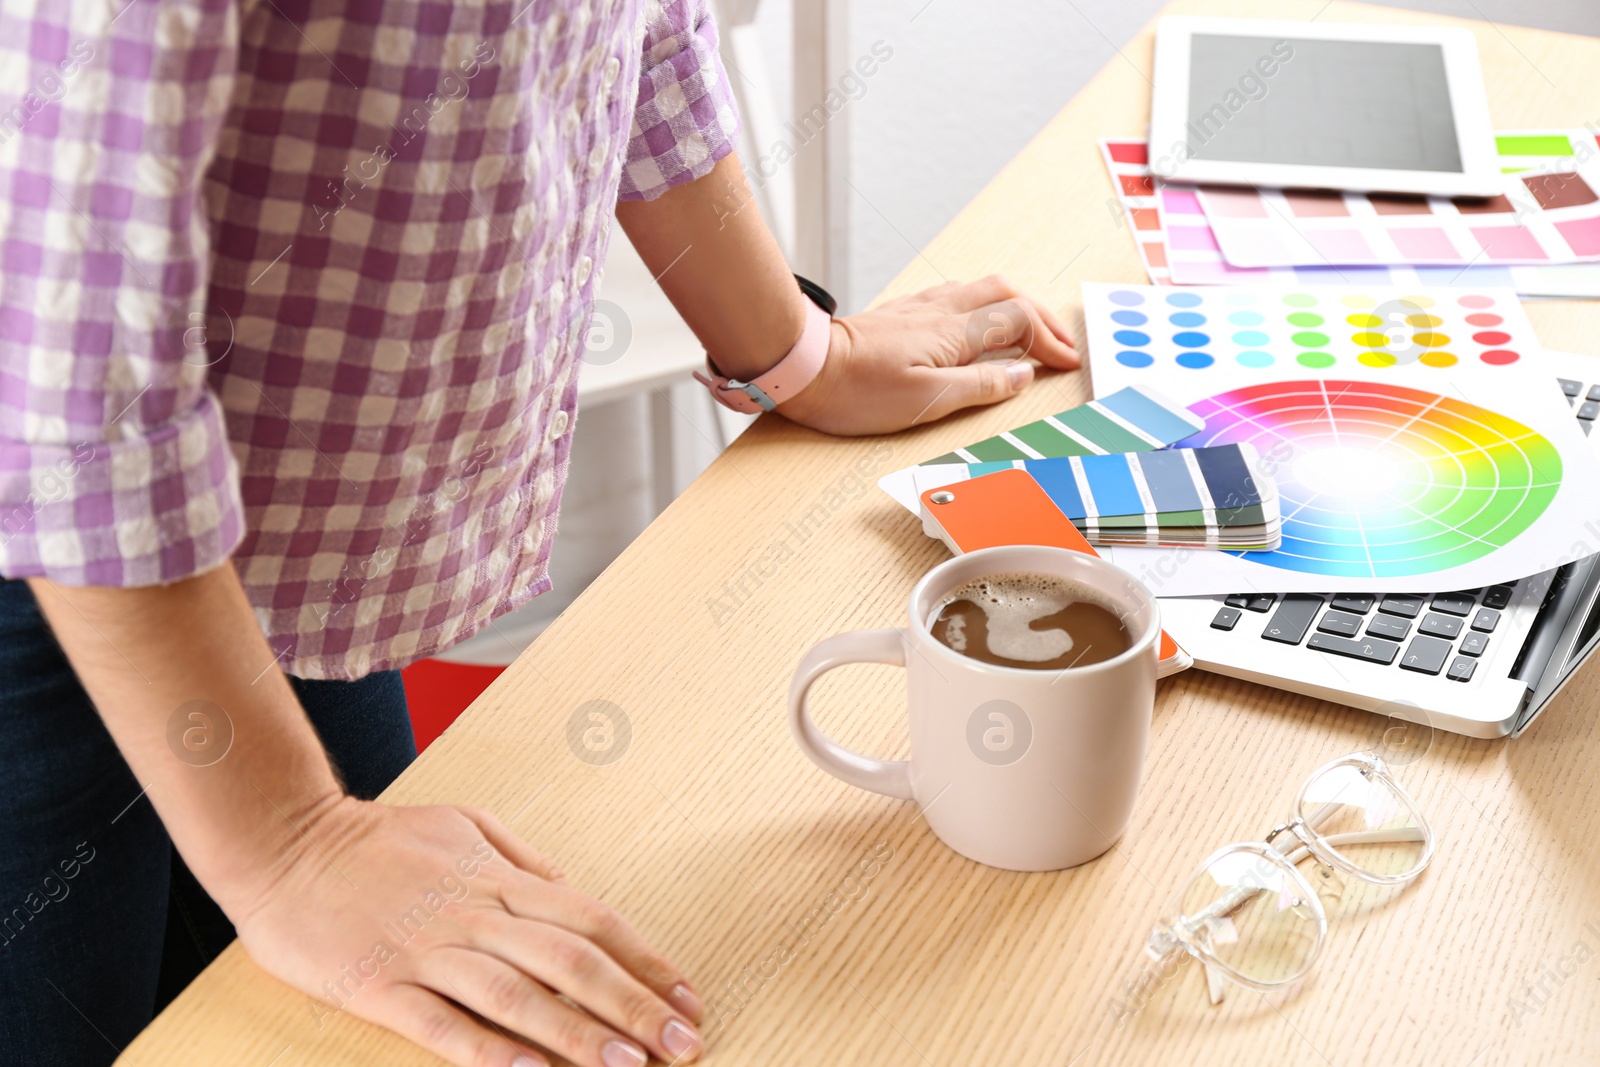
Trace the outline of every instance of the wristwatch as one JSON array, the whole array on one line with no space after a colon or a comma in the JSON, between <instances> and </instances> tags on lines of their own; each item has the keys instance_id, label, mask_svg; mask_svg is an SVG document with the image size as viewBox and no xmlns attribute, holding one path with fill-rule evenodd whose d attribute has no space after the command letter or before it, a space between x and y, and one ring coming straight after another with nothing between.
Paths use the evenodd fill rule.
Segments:
<instances>
[{"instance_id":1,"label":"wristwatch","mask_svg":"<svg viewBox=\"0 0 1600 1067\"><path fill-rule=\"evenodd\" d=\"M806 278L794 275L799 287L807 299L805 324L800 338L786 355L771 369L748 383L722 376L708 354L706 362L707 373L694 375L720 403L733 410L748 414L775 410L778 405L801 391L814 380L823 367L829 349L831 320L838 303L826 290Z\"/></svg>"}]
</instances>

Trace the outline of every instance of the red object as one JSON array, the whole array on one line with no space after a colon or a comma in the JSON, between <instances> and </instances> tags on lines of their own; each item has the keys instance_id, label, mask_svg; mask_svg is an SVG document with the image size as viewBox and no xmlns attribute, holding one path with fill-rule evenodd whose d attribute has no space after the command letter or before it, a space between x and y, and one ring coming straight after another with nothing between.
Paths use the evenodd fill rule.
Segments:
<instances>
[{"instance_id":1,"label":"red object","mask_svg":"<svg viewBox=\"0 0 1600 1067\"><path fill-rule=\"evenodd\" d=\"M466 665L425 658L404 669L402 675L417 748L420 752L445 731L505 668L501 666Z\"/></svg>"}]
</instances>

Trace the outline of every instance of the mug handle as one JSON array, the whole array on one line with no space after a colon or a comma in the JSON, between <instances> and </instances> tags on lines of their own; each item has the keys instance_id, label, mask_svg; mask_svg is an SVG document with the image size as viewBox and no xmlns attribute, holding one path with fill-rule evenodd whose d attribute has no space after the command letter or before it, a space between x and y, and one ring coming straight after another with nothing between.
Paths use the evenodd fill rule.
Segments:
<instances>
[{"instance_id":1,"label":"mug handle","mask_svg":"<svg viewBox=\"0 0 1600 1067\"><path fill-rule=\"evenodd\" d=\"M793 737L803 752L821 769L854 786L904 800L913 800L908 762L879 760L862 755L840 745L820 731L812 720L807 701L808 690L827 671L851 663L879 663L904 667L906 663L905 639L900 629L891 628L854 631L829 637L812 648L801 662L792 680L789 695L789 718Z\"/></svg>"}]
</instances>

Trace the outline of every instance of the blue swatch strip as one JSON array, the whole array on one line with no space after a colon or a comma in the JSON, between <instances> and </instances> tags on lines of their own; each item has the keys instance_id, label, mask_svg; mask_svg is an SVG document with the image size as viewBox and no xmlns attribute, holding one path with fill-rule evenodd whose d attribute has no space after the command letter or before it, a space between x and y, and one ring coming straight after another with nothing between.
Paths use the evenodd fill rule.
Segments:
<instances>
[{"instance_id":1,"label":"blue swatch strip","mask_svg":"<svg viewBox=\"0 0 1600 1067\"><path fill-rule=\"evenodd\" d=\"M1203 424L1197 420L1193 423L1187 421L1136 388L1126 387L1096 401L1091 404L1106 409L1159 441L1172 442L1180 440L1199 430Z\"/></svg>"},{"instance_id":2,"label":"blue swatch strip","mask_svg":"<svg viewBox=\"0 0 1600 1067\"><path fill-rule=\"evenodd\" d=\"M1095 504L1096 515L1132 515L1144 513L1144 507L1124 452L1104 455L1078 457Z\"/></svg>"},{"instance_id":3,"label":"blue swatch strip","mask_svg":"<svg viewBox=\"0 0 1600 1067\"><path fill-rule=\"evenodd\" d=\"M1087 508L1077 486L1071 459L1052 460L1030 461L1025 465L1028 472L1069 519L1082 521L1086 516Z\"/></svg>"},{"instance_id":4,"label":"blue swatch strip","mask_svg":"<svg viewBox=\"0 0 1600 1067\"><path fill-rule=\"evenodd\" d=\"M1139 455L1138 460L1157 512L1189 511L1202 509L1202 502L1193 483L1192 473L1181 451L1163 450Z\"/></svg>"}]
</instances>

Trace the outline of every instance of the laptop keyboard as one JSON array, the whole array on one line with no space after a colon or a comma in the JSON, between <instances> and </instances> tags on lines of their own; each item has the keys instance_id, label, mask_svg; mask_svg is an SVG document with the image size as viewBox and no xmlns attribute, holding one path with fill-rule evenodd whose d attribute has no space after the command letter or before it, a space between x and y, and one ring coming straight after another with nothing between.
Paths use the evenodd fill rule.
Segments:
<instances>
[{"instance_id":1,"label":"laptop keyboard","mask_svg":"<svg viewBox=\"0 0 1600 1067\"><path fill-rule=\"evenodd\" d=\"M1209 625L1214 629L1232 632L1247 612L1269 615L1260 638L1405 670L1468 683L1495 635L1502 612L1515 600L1522 580L1508 584L1433 594L1235 594L1226 598ZM1600 385L1562 378L1558 380L1584 434L1590 434L1600 413Z\"/></svg>"},{"instance_id":2,"label":"laptop keyboard","mask_svg":"<svg viewBox=\"0 0 1600 1067\"><path fill-rule=\"evenodd\" d=\"M1231 632L1246 612L1270 613L1262 632L1262 639L1316 650L1372 663L1466 682L1471 680L1478 660L1487 650L1500 621L1501 612L1515 599L1517 583L1470 590L1429 594L1241 594L1228 597L1211 622L1213 628Z\"/></svg>"}]
</instances>

